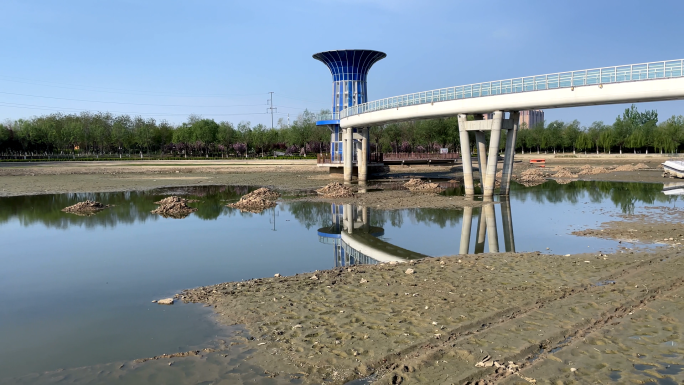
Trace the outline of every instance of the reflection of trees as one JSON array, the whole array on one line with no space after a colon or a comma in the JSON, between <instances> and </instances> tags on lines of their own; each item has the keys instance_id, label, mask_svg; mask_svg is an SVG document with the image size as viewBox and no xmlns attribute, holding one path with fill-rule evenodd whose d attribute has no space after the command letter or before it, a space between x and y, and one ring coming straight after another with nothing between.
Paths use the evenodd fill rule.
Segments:
<instances>
[{"instance_id":1,"label":"reflection of trees","mask_svg":"<svg viewBox=\"0 0 684 385\"><path fill-rule=\"evenodd\" d=\"M205 220L215 219L222 215L234 215L236 211L225 206L227 200L237 200L242 195L248 192L249 188L245 186L203 186L186 188L172 188L133 192L97 193L77 193L10 197L0 199L0 224L16 218L24 226L40 223L50 228L66 229L70 226L83 226L87 228L104 227L113 227L119 224L128 224L150 220L158 220L159 216L149 213L158 206L153 203L169 195L182 195L189 199L196 199L200 201L189 204L199 210L194 214L199 218ZM85 200L94 200L113 206L90 216L80 216L61 212L63 208Z\"/></svg>"},{"instance_id":2,"label":"reflection of trees","mask_svg":"<svg viewBox=\"0 0 684 385\"><path fill-rule=\"evenodd\" d=\"M101 227L112 227L118 224L128 224L150 220L158 220L159 216L149 213L157 207L154 202L170 195L182 195L190 199L199 199L190 205L199 209L194 216L203 220L214 220L223 215L230 215L253 216L225 206L228 201L235 201L253 189L245 186L199 186L186 188L171 188L137 192L95 193L80 193L10 197L0 199L0 224L16 219L25 227L39 222L48 227L63 229L76 225L88 228ZM624 213L632 213L637 203L653 204L657 202L670 203L676 200L676 196L661 194L662 184L577 181L562 185L552 180L541 185L529 188L513 183L510 196L522 202L530 200L546 204L568 202L574 205L586 201L594 203L609 200ZM427 208L412 208L414 209L384 211L370 210L369 219L370 225L381 227L388 223L395 227L401 227L404 222L435 224L441 227L453 226L461 222L464 211ZM280 204L277 210L287 210L308 229L329 225L331 218L330 204L314 202L292 202ZM115 206L91 216L79 216L61 212L61 209L87 199Z\"/></svg>"},{"instance_id":3,"label":"reflection of trees","mask_svg":"<svg viewBox=\"0 0 684 385\"><path fill-rule=\"evenodd\" d=\"M329 226L331 221L331 204L322 202L309 202L301 201L299 202L292 202L282 205L281 210L286 209L303 225L308 229L314 227L321 228L319 227Z\"/></svg>"},{"instance_id":4,"label":"reflection of trees","mask_svg":"<svg viewBox=\"0 0 684 385\"><path fill-rule=\"evenodd\" d=\"M609 200L624 213L633 213L636 203L652 204L658 202L672 202L672 198L661 193L662 184L627 182L589 181L577 181L562 185L553 181L549 181L544 184L532 187L527 187L514 183L510 191L511 196L522 202L531 199L537 202L550 204L565 202L576 204L584 200L594 203Z\"/></svg>"}]
</instances>

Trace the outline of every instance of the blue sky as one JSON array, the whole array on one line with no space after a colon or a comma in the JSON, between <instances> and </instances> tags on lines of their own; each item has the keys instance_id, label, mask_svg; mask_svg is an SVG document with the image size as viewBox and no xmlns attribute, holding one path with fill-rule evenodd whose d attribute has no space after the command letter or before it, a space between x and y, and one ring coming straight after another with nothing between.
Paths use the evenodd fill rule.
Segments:
<instances>
[{"instance_id":1,"label":"blue sky","mask_svg":"<svg viewBox=\"0 0 684 385\"><path fill-rule=\"evenodd\" d=\"M389 55L370 70L369 100L408 93L483 81L597 67L683 58L680 29L683 1L594 1L553 1L313 0L291 1L138 0L82 1L70 0L2 0L0 4L0 121L56 112L70 113L85 110L141 115L180 124L192 113L219 120L270 124L270 116L265 114L268 92L272 90L279 117L295 117L306 108L317 110L330 107L331 78L326 66L310 57L314 53L332 49L359 48L381 50ZM546 121L578 119L585 126L598 119L610 124L627 106L617 105L566 109L546 110ZM684 114L684 101L641 104L639 108L657 109L662 120L674 114Z\"/></svg>"}]
</instances>

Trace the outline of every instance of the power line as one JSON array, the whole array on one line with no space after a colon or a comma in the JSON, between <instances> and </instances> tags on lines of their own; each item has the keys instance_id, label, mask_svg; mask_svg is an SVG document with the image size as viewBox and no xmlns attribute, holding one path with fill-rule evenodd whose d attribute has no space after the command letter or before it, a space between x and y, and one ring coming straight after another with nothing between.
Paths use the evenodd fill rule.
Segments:
<instances>
[{"instance_id":1,"label":"power line","mask_svg":"<svg viewBox=\"0 0 684 385\"><path fill-rule=\"evenodd\" d=\"M199 107L214 108L237 107L256 106L260 106L264 104L235 105L213 106L196 106L192 105L170 104L161 104L139 103L122 102L106 101L102 101L82 99L77 99L36 95L5 92L0 91L0 94L4 94L18 96L22 96L38 98L51 99L72 101L87 102L109 104L135 105L146 106L174 107Z\"/></svg>"},{"instance_id":2,"label":"power line","mask_svg":"<svg viewBox=\"0 0 684 385\"><path fill-rule=\"evenodd\" d=\"M6 77L0 76L0 80L11 82L44 86L57 88L78 90L96 92L122 94L137 95L160 96L198 97L209 97L232 96L250 96L267 94L266 92L239 94L193 94L173 93L150 91L132 91L112 88L100 87L96 87L81 85L74 86L56 85L62 83L57 83L49 84L52 82L24 80L16 80Z\"/></svg>"},{"instance_id":3,"label":"power line","mask_svg":"<svg viewBox=\"0 0 684 385\"><path fill-rule=\"evenodd\" d=\"M0 106L8 107L12 108L33 109L53 111L68 110L81 112L89 110L64 107L58 107L35 105L16 103L0 102ZM174 116L187 116L193 113L174 113L152 112L141 112L119 111L106 111L108 112L122 114L141 115ZM207 114L213 116L231 116L254 115L267 115L267 112L251 112L247 113L216 114ZM275 113L281 115L286 113Z\"/></svg>"}]
</instances>

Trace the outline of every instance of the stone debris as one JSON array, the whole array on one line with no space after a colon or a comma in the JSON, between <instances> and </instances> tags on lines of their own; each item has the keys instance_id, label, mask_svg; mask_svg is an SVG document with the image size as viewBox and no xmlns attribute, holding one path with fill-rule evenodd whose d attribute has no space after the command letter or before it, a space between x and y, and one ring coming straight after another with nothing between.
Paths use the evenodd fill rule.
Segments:
<instances>
[{"instance_id":1,"label":"stone debris","mask_svg":"<svg viewBox=\"0 0 684 385\"><path fill-rule=\"evenodd\" d=\"M158 205L167 205L179 202L189 203L198 202L198 200L189 200L181 197L175 196L170 196L154 203Z\"/></svg>"},{"instance_id":2,"label":"stone debris","mask_svg":"<svg viewBox=\"0 0 684 385\"><path fill-rule=\"evenodd\" d=\"M262 198L267 200L274 201L281 197L281 194L268 188L260 188L256 190L243 196L242 198L250 198L255 197Z\"/></svg>"},{"instance_id":3,"label":"stone debris","mask_svg":"<svg viewBox=\"0 0 684 385\"><path fill-rule=\"evenodd\" d=\"M612 171L604 167L596 166L598 167L593 167L589 165L586 165L581 167L579 172L578 175L596 175L606 173L608 173Z\"/></svg>"},{"instance_id":4,"label":"stone debris","mask_svg":"<svg viewBox=\"0 0 684 385\"><path fill-rule=\"evenodd\" d=\"M150 212L159 214L166 218L184 218L188 216L191 212L197 211L197 208L194 208L187 205L187 203L191 201L177 196L171 196L154 203L161 205L156 209Z\"/></svg>"},{"instance_id":5,"label":"stone debris","mask_svg":"<svg viewBox=\"0 0 684 385\"><path fill-rule=\"evenodd\" d=\"M405 274L413 274L415 273L414 269L409 268L409 270L408 268L405 272Z\"/></svg>"},{"instance_id":6,"label":"stone debris","mask_svg":"<svg viewBox=\"0 0 684 385\"><path fill-rule=\"evenodd\" d=\"M571 171L564 167L556 167L556 173L552 176L555 178L576 178L579 176L578 175L571 172Z\"/></svg>"},{"instance_id":7,"label":"stone debris","mask_svg":"<svg viewBox=\"0 0 684 385\"><path fill-rule=\"evenodd\" d=\"M226 205L229 207L236 208L242 211L256 213L260 213L266 209L275 207L277 205L275 201L277 199L281 196L280 193L267 188L260 188L241 197L240 201Z\"/></svg>"},{"instance_id":8,"label":"stone debris","mask_svg":"<svg viewBox=\"0 0 684 385\"><path fill-rule=\"evenodd\" d=\"M417 178L412 178L407 182L402 185L411 191L422 191L433 192L442 190L438 183L430 183Z\"/></svg>"},{"instance_id":9,"label":"stone debris","mask_svg":"<svg viewBox=\"0 0 684 385\"><path fill-rule=\"evenodd\" d=\"M218 350L211 348L206 348L201 350L196 350L184 352L168 354L164 354L157 356L146 358L142 358L134 360L135 363L143 363L149 361L174 358L181 357L200 356L204 353L212 353Z\"/></svg>"},{"instance_id":10,"label":"stone debris","mask_svg":"<svg viewBox=\"0 0 684 385\"><path fill-rule=\"evenodd\" d=\"M277 205L276 202L259 197L247 197L243 196L238 202L229 204L226 206L239 209L241 211L256 213L260 213L266 209L275 207Z\"/></svg>"},{"instance_id":11,"label":"stone debris","mask_svg":"<svg viewBox=\"0 0 684 385\"><path fill-rule=\"evenodd\" d=\"M534 167L536 168L530 168L522 172L517 179L517 183L518 182L528 187L530 187L545 183L548 175L543 169Z\"/></svg>"},{"instance_id":12,"label":"stone debris","mask_svg":"<svg viewBox=\"0 0 684 385\"><path fill-rule=\"evenodd\" d=\"M635 165L632 164L628 165L622 165L615 168L614 171L635 171L642 170L650 168L650 167L643 163L639 163Z\"/></svg>"},{"instance_id":13,"label":"stone debris","mask_svg":"<svg viewBox=\"0 0 684 385\"><path fill-rule=\"evenodd\" d=\"M164 305L173 305L174 303L174 299L172 298L167 298L163 299L157 300L157 304Z\"/></svg>"},{"instance_id":14,"label":"stone debris","mask_svg":"<svg viewBox=\"0 0 684 385\"><path fill-rule=\"evenodd\" d=\"M62 209L63 212L79 214L92 214L96 212L104 209L110 207L109 205L105 205L99 202L87 200L86 201L80 202L68 207Z\"/></svg>"},{"instance_id":15,"label":"stone debris","mask_svg":"<svg viewBox=\"0 0 684 385\"><path fill-rule=\"evenodd\" d=\"M337 182L334 182L327 185L320 189L316 190L317 193L327 198L347 198L355 196L352 191L349 187L343 185Z\"/></svg>"}]
</instances>

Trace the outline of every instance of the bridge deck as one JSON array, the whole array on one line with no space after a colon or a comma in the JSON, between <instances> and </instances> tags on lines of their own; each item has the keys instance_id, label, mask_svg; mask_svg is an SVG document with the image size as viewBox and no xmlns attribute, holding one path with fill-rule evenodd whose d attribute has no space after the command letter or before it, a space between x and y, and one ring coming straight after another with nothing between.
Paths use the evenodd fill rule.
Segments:
<instances>
[{"instance_id":1,"label":"bridge deck","mask_svg":"<svg viewBox=\"0 0 684 385\"><path fill-rule=\"evenodd\" d=\"M684 99L684 60L665 61L619 66L532 76L446 88L392 97L360 104L343 110L340 114L340 125L344 128L386 123L395 121L452 116L463 113L487 113L497 110L521 110L638 102Z\"/></svg>"}]
</instances>

